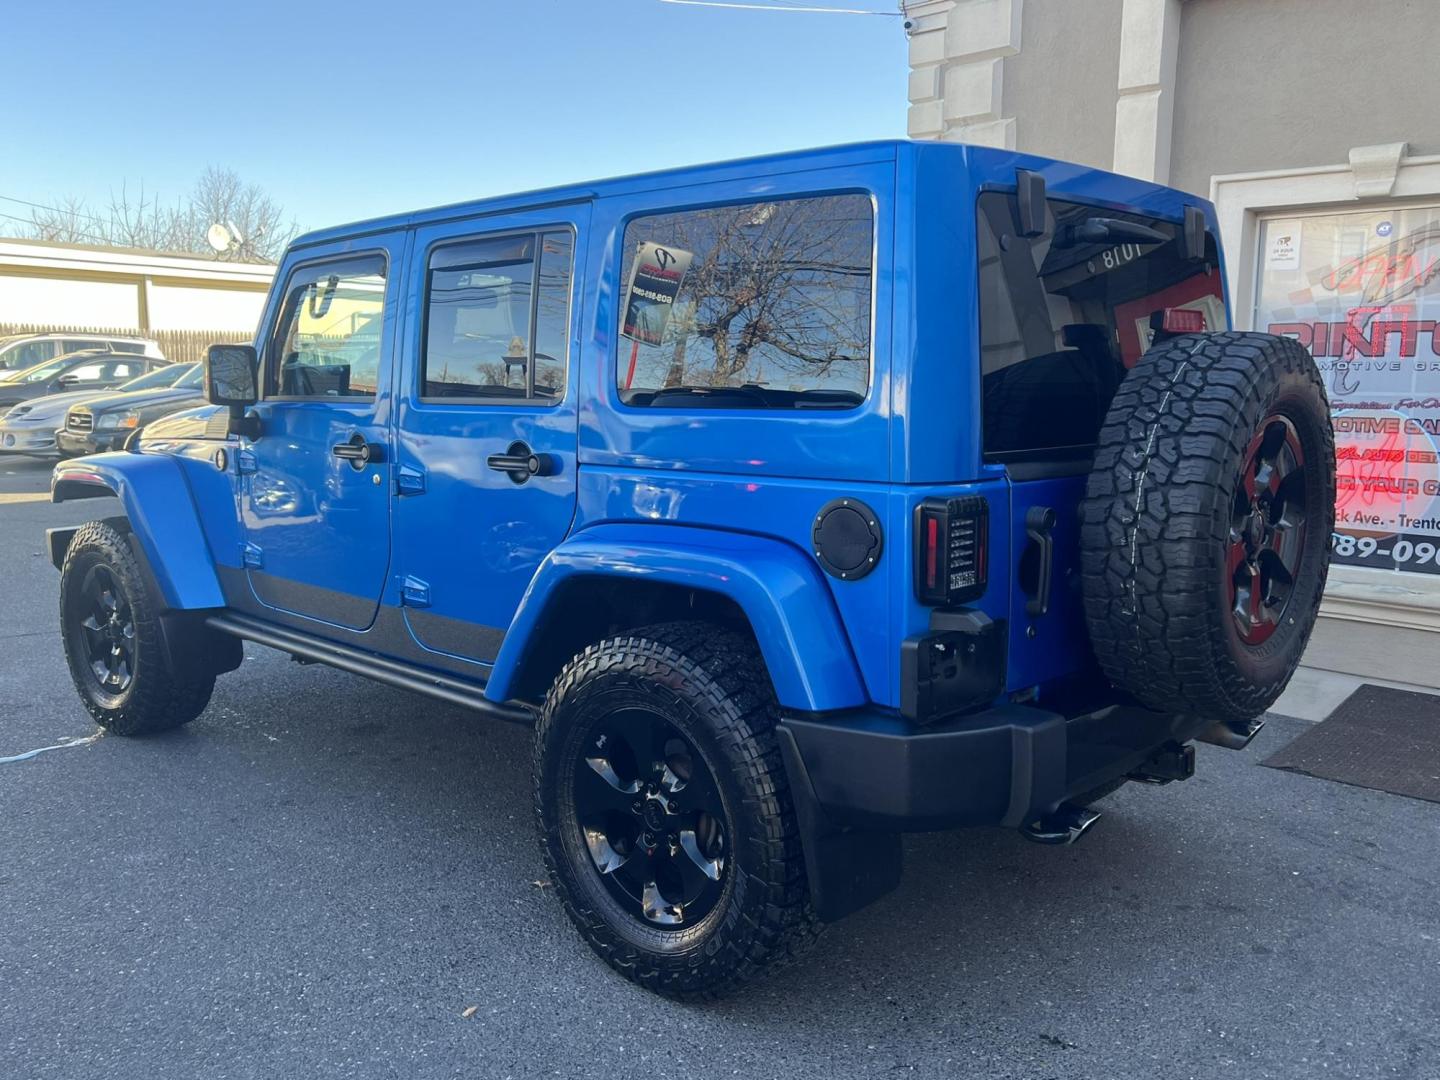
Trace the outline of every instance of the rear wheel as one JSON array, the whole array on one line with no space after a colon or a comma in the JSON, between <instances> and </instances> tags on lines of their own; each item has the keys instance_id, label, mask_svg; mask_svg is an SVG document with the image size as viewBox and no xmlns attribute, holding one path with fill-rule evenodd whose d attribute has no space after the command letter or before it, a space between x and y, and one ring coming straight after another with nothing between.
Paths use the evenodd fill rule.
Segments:
<instances>
[{"instance_id":1,"label":"rear wheel","mask_svg":"<svg viewBox=\"0 0 1440 1080\"><path fill-rule=\"evenodd\" d=\"M1109 408L1082 509L1082 580L1088 626L1097 658L1112 682L1153 708L1239 722L1265 711L1283 691L1309 640L1325 585L1335 497L1334 445L1328 405L1318 370L1308 352L1294 340L1256 333L1229 332L1178 337L1150 349L1128 375Z\"/></svg>"},{"instance_id":2,"label":"rear wheel","mask_svg":"<svg viewBox=\"0 0 1440 1080\"><path fill-rule=\"evenodd\" d=\"M763 973L804 946L818 930L809 902L799 835L774 734L775 705L763 664L750 641L718 627L694 622L651 627L593 645L567 665L548 694L535 741L536 798L544 853L562 903L581 934L603 958L626 977L657 992L679 997L713 997Z\"/></svg>"},{"instance_id":3,"label":"rear wheel","mask_svg":"<svg viewBox=\"0 0 1440 1080\"><path fill-rule=\"evenodd\" d=\"M117 735L140 735L171 729L189 722L203 711L212 693L215 677L212 669L175 670L166 655L161 635L156 598L151 595L129 532L120 522L103 521L84 524L71 540L62 568L60 608L62 635L67 662L80 698L98 725Z\"/></svg>"}]
</instances>

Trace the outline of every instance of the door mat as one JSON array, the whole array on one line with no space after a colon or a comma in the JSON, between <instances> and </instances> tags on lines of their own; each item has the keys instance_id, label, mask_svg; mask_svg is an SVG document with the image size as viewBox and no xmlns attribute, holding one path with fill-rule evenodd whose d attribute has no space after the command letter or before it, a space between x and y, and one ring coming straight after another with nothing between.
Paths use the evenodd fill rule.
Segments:
<instances>
[{"instance_id":1,"label":"door mat","mask_svg":"<svg viewBox=\"0 0 1440 1080\"><path fill-rule=\"evenodd\" d=\"M1440 802L1440 697L1365 684L1358 688L1328 717L1263 761L1264 766L1429 801Z\"/></svg>"}]
</instances>

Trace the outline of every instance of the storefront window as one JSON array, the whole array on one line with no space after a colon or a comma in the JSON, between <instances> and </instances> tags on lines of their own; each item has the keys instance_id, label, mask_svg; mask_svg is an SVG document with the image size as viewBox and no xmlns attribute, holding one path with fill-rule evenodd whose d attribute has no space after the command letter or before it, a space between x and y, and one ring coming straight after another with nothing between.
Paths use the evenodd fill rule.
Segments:
<instances>
[{"instance_id":1,"label":"storefront window","mask_svg":"<svg viewBox=\"0 0 1440 1080\"><path fill-rule=\"evenodd\" d=\"M1300 340L1315 356L1326 383L1337 437L1337 520L1332 552L1337 563L1440 575L1440 331L1440 207L1388 208L1265 220L1261 226L1255 327Z\"/></svg>"}]
</instances>

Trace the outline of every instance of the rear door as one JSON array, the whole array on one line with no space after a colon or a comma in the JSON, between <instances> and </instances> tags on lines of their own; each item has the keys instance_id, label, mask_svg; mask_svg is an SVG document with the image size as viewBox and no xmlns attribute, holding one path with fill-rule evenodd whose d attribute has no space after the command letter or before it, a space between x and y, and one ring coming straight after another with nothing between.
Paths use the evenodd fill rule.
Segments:
<instances>
[{"instance_id":1,"label":"rear door","mask_svg":"<svg viewBox=\"0 0 1440 1080\"><path fill-rule=\"evenodd\" d=\"M574 377L580 289L577 269L591 209L588 203L428 227L416 231L410 292L419 317L407 333L406 360L397 390L396 504L394 513L395 571L406 624L417 643L427 650L479 664L492 662L523 594L542 559L565 537L575 512L577 387Z\"/></svg>"},{"instance_id":2,"label":"rear door","mask_svg":"<svg viewBox=\"0 0 1440 1080\"><path fill-rule=\"evenodd\" d=\"M397 232L306 251L284 268L284 283L272 302L262 356L262 400L255 406L260 432L242 456L241 516L244 534L243 560L254 597L265 606L350 629L366 629L373 621L386 578L390 555L391 398L389 389L407 234Z\"/></svg>"},{"instance_id":3,"label":"rear door","mask_svg":"<svg viewBox=\"0 0 1440 1080\"><path fill-rule=\"evenodd\" d=\"M1048 201L1045 234L1030 239L1019 235L1014 193L987 190L978 199L984 448L986 462L1005 465L1010 487L1013 582L1010 627L1009 681L1012 688L1031 686L1086 667L1090 654L1080 592L1079 512L1099 432L1117 388L1151 342L1151 313L1173 307L1203 312L1208 330L1228 327L1222 277L1212 237L1206 259L1185 260L1180 253L1180 223L1054 198ZM1082 242L1082 225L1094 219L1132 223L1160 234L1164 239Z\"/></svg>"}]
</instances>

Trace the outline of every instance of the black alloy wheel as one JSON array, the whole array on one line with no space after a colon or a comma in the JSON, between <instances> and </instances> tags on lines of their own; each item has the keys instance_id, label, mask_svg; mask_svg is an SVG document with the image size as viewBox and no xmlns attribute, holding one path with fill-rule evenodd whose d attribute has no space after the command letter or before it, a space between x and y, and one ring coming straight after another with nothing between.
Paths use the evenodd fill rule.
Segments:
<instances>
[{"instance_id":1,"label":"black alloy wheel","mask_svg":"<svg viewBox=\"0 0 1440 1080\"><path fill-rule=\"evenodd\" d=\"M1281 623L1297 578L1306 535L1304 452L1293 421L1281 415L1270 415L1264 420L1244 451L1242 469L1236 485L1229 537L1227 568L1230 578L1231 609L1241 640L1252 647L1264 643Z\"/></svg>"},{"instance_id":2,"label":"black alloy wheel","mask_svg":"<svg viewBox=\"0 0 1440 1080\"><path fill-rule=\"evenodd\" d=\"M173 729L197 717L209 701L217 671L235 666L218 666L203 643L206 630L201 624L176 622L177 634L183 634L188 649L166 648L160 621L160 604L126 519L109 519L83 524L70 541L61 570L60 611L63 644L71 676L83 704L96 723L115 735L142 735Z\"/></svg>"},{"instance_id":3,"label":"black alloy wheel","mask_svg":"<svg viewBox=\"0 0 1440 1080\"><path fill-rule=\"evenodd\" d=\"M100 693L109 697L118 697L128 689L134 677L135 665L136 634L130 601L108 566L97 564L87 570L74 597L77 608L73 616L79 639L78 646L87 667L97 684Z\"/></svg>"},{"instance_id":4,"label":"black alloy wheel","mask_svg":"<svg viewBox=\"0 0 1440 1080\"><path fill-rule=\"evenodd\" d=\"M779 711L765 666L752 637L727 627L696 621L654 624L592 643L565 665L549 689L535 735L535 795L542 851L559 900L581 936L616 972L647 988L679 999L713 998L728 992L798 955L820 931L810 900L800 834L775 729Z\"/></svg>"},{"instance_id":5,"label":"black alloy wheel","mask_svg":"<svg viewBox=\"0 0 1440 1080\"><path fill-rule=\"evenodd\" d=\"M601 719L584 745L574 773L577 822L592 863L609 893L638 920L648 926L670 928L696 924L713 909L723 890L727 866L727 828L724 808L713 775L699 753L666 718L644 709L624 709Z\"/></svg>"}]
</instances>

